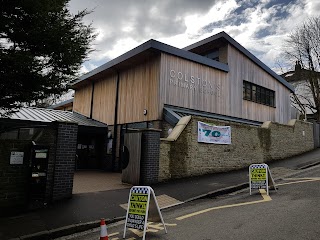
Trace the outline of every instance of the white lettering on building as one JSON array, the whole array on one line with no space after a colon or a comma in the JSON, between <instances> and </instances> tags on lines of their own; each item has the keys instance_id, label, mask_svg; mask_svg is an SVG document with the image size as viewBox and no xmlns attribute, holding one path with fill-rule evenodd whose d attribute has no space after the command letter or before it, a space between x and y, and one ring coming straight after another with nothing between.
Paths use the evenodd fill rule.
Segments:
<instances>
[{"instance_id":1,"label":"white lettering on building","mask_svg":"<svg viewBox=\"0 0 320 240\"><path fill-rule=\"evenodd\" d=\"M202 94L207 94L214 95L220 97L220 92L221 88L220 84L218 84L206 79L202 79L198 77L184 73L183 74L180 70L179 72L171 69L170 74L169 85L186 89L188 89L191 91L196 92L196 91Z\"/></svg>"}]
</instances>

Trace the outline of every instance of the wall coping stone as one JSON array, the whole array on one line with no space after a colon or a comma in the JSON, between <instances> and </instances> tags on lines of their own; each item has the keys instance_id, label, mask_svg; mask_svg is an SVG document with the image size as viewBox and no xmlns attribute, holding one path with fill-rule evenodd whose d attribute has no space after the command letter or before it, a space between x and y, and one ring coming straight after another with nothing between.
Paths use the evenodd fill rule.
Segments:
<instances>
[{"instance_id":1,"label":"wall coping stone","mask_svg":"<svg viewBox=\"0 0 320 240\"><path fill-rule=\"evenodd\" d=\"M181 118L174 128L170 134L167 138L162 138L159 140L165 141L169 141L173 142L177 140L183 131L190 121L191 120L191 116L185 116Z\"/></svg>"}]
</instances>

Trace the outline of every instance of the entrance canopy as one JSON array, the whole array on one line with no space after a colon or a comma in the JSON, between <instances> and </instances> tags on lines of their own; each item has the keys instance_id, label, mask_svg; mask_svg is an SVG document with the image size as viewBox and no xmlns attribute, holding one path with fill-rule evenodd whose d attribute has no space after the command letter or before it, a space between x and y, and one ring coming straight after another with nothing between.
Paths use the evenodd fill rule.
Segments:
<instances>
[{"instance_id":1,"label":"entrance canopy","mask_svg":"<svg viewBox=\"0 0 320 240\"><path fill-rule=\"evenodd\" d=\"M2 118L2 120L12 120L25 121L37 123L46 123L59 122L76 123L80 126L93 127L98 127L107 128L107 125L98 121L94 120L75 112L57 110L41 108L36 108L30 107L28 108L22 108L12 114L6 118Z\"/></svg>"}]
</instances>

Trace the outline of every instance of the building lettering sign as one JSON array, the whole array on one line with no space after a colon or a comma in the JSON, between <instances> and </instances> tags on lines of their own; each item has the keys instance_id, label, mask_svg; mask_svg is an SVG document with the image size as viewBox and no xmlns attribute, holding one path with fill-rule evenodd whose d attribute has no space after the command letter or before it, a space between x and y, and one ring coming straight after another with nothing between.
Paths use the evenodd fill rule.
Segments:
<instances>
[{"instance_id":1,"label":"building lettering sign","mask_svg":"<svg viewBox=\"0 0 320 240\"><path fill-rule=\"evenodd\" d=\"M231 127L229 126L216 126L208 124L198 121L198 142L210 143L217 144L231 144Z\"/></svg>"},{"instance_id":2,"label":"building lettering sign","mask_svg":"<svg viewBox=\"0 0 320 240\"><path fill-rule=\"evenodd\" d=\"M145 239L149 209L150 202L156 206L150 206L157 209L157 214L163 225L166 232L167 232L160 210L159 206L156 199L154 192L152 188L148 186L135 186L131 188L129 196L128 205L125 224L124 229L124 233L123 238L125 238L127 228L137 229L138 230L143 231L143 240ZM151 197L153 201L149 201Z\"/></svg>"},{"instance_id":3,"label":"building lettering sign","mask_svg":"<svg viewBox=\"0 0 320 240\"><path fill-rule=\"evenodd\" d=\"M190 92L194 92L195 93L197 92L201 94L207 94L216 96L220 97L220 92L221 88L220 84L217 84L212 81L189 74L174 70L171 69L170 72L169 85L181 88L190 90Z\"/></svg>"},{"instance_id":4,"label":"building lettering sign","mask_svg":"<svg viewBox=\"0 0 320 240\"><path fill-rule=\"evenodd\" d=\"M274 181L271 175L270 169L269 168L267 164L253 164L249 166L249 176L250 192L250 196L252 192L252 189L266 189L268 196L269 194L269 186L276 190Z\"/></svg>"}]
</instances>

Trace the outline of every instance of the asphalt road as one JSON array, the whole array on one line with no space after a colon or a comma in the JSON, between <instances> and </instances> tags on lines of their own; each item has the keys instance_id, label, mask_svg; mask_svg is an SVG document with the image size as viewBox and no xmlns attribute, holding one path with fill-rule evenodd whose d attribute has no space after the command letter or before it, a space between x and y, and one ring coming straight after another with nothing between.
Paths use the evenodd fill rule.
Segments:
<instances>
[{"instance_id":1,"label":"asphalt road","mask_svg":"<svg viewBox=\"0 0 320 240\"><path fill-rule=\"evenodd\" d=\"M270 196L256 191L250 197L248 189L218 198L197 200L180 206L162 211L163 216L169 233L165 234L161 224L151 223L145 239L187 240L191 239L204 240L250 239L287 240L316 240L320 239L320 166L316 166L277 182L278 192L270 191ZM100 229L94 229L87 232L59 239L75 239L80 240L99 239L100 235ZM108 226L109 240L115 240L122 239L124 223L121 222L112 226ZM142 239L140 234L128 230L126 238L131 240L138 239Z\"/></svg>"}]
</instances>

